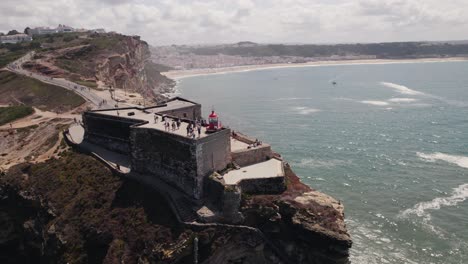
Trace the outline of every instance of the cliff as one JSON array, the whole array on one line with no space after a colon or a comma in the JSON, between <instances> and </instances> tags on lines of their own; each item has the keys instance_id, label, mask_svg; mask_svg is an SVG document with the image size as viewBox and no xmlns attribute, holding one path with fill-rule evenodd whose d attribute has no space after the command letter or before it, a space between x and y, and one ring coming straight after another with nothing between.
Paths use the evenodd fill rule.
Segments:
<instances>
[{"instance_id":1,"label":"cliff","mask_svg":"<svg viewBox=\"0 0 468 264\"><path fill-rule=\"evenodd\" d=\"M0 177L0 262L5 263L21 262L26 263L114 263L118 262L133 263L192 263L195 257L194 248L198 248L196 256L201 263L347 263L348 248L352 245L343 221L343 208L341 204L329 197L314 191L302 184L292 171L288 170L288 190L281 195L251 196L243 198L242 212L245 216L245 222L238 226L218 224L196 224L188 225L177 222L163 197L139 184L113 175L108 169L92 158L72 151L62 152L61 157L35 164L24 163L13 167ZM195 237L199 241L195 247Z\"/></svg>"},{"instance_id":2,"label":"cliff","mask_svg":"<svg viewBox=\"0 0 468 264\"><path fill-rule=\"evenodd\" d=\"M136 36L128 36L117 34L80 34L76 33L63 36L59 34L43 39L38 39L44 47L37 51L34 60L24 64L24 68L57 78L66 78L86 86L98 89L113 88L122 89L128 92L137 92L148 98L156 98L160 93L170 92L175 83L161 74L154 63L150 61L150 53L148 44Z\"/></svg>"}]
</instances>

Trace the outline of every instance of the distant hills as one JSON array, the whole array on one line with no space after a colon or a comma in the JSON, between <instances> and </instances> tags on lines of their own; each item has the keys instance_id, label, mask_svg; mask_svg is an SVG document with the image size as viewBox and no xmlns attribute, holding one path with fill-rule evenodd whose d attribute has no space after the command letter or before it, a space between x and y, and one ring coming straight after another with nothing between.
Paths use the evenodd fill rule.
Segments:
<instances>
[{"instance_id":1,"label":"distant hills","mask_svg":"<svg viewBox=\"0 0 468 264\"><path fill-rule=\"evenodd\" d=\"M308 58L320 57L343 56L373 56L380 59L400 59L415 58L438 57L451 57L464 56L468 55L468 41L434 42L405 42L383 43L357 44L330 44L326 45L304 44L291 45L285 44L257 44L253 42L244 41L235 44L229 45L197 46L185 46L184 49L188 52L198 55L213 55L222 54L234 56L250 56L254 57L277 56L310 57Z\"/></svg>"},{"instance_id":2,"label":"distant hills","mask_svg":"<svg viewBox=\"0 0 468 264\"><path fill-rule=\"evenodd\" d=\"M152 58L156 63L166 65L172 68L185 70L190 69L217 68L250 65L296 63L304 63L316 61L337 60L358 60L381 59L410 59L433 58L464 57L468 57L468 41L420 42L365 43L331 44L261 44L249 41L243 41L233 44L203 45L179 45L152 47Z\"/></svg>"}]
</instances>

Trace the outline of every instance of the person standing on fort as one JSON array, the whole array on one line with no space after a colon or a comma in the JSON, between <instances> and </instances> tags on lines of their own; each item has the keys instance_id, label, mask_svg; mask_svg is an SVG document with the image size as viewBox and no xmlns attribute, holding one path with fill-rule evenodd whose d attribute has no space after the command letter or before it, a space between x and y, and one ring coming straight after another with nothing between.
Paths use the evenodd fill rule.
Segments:
<instances>
[{"instance_id":1,"label":"person standing on fort","mask_svg":"<svg viewBox=\"0 0 468 264\"><path fill-rule=\"evenodd\" d=\"M180 128L181 122L180 118L178 118L176 123L177 125L177 130Z\"/></svg>"},{"instance_id":2,"label":"person standing on fort","mask_svg":"<svg viewBox=\"0 0 468 264\"><path fill-rule=\"evenodd\" d=\"M198 122L197 125L198 137L202 136L201 135L201 126Z\"/></svg>"},{"instance_id":3,"label":"person standing on fort","mask_svg":"<svg viewBox=\"0 0 468 264\"><path fill-rule=\"evenodd\" d=\"M187 124L186 130L187 132L187 136L191 135L190 134L190 132L191 126L190 128L191 124Z\"/></svg>"},{"instance_id":4,"label":"person standing on fort","mask_svg":"<svg viewBox=\"0 0 468 264\"><path fill-rule=\"evenodd\" d=\"M166 120L164 124L165 127L165 131L169 131L169 122Z\"/></svg>"},{"instance_id":5,"label":"person standing on fort","mask_svg":"<svg viewBox=\"0 0 468 264\"><path fill-rule=\"evenodd\" d=\"M154 114L154 123L158 123L159 116L156 114Z\"/></svg>"},{"instance_id":6,"label":"person standing on fort","mask_svg":"<svg viewBox=\"0 0 468 264\"><path fill-rule=\"evenodd\" d=\"M172 131L175 131L176 129L176 122L173 120L171 124Z\"/></svg>"}]
</instances>

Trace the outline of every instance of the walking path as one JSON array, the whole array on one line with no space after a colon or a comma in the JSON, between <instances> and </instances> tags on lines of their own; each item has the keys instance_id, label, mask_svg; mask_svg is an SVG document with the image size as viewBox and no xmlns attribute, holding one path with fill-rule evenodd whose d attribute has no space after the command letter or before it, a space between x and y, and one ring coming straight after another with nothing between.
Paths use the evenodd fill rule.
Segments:
<instances>
[{"instance_id":1,"label":"walking path","mask_svg":"<svg viewBox=\"0 0 468 264\"><path fill-rule=\"evenodd\" d=\"M47 111L43 111L37 108L34 108L35 112L32 114L23 118L17 120L13 122L0 126L0 130L4 130L21 128L39 124L56 118L73 119L79 121L81 120L81 115L71 113L75 110L59 114L54 112Z\"/></svg>"},{"instance_id":2,"label":"walking path","mask_svg":"<svg viewBox=\"0 0 468 264\"><path fill-rule=\"evenodd\" d=\"M101 108L110 108L114 107L111 102L102 103L104 99L109 99L107 98L103 98L95 93L91 88L84 86L62 78L55 78L46 76L31 72L22 68L21 65L26 62L31 60L34 56L34 52L29 52L29 53L15 61L7 65L6 69L15 73L27 76L33 78L42 82L54 85L73 91L95 106Z\"/></svg>"}]
</instances>

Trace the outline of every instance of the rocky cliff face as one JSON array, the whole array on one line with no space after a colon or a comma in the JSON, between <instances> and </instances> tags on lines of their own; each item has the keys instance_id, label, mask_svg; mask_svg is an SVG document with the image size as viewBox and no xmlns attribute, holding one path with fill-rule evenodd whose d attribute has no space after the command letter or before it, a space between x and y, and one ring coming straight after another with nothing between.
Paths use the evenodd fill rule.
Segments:
<instances>
[{"instance_id":1,"label":"rocky cliff face","mask_svg":"<svg viewBox=\"0 0 468 264\"><path fill-rule=\"evenodd\" d=\"M150 60L151 55L149 49L148 44L135 37L126 37L122 42L123 53L112 54L101 59L96 66L96 71L95 76L96 80L111 86L131 91L139 92L144 96L152 96L154 92L161 93L169 92L174 85L173 81L160 74L155 68L154 64Z\"/></svg>"},{"instance_id":2,"label":"rocky cliff face","mask_svg":"<svg viewBox=\"0 0 468 264\"><path fill-rule=\"evenodd\" d=\"M25 263L124 263L193 263L195 258L200 263L347 263L348 249L352 244L343 221L343 206L332 198L314 191L301 183L291 170L287 170L288 190L281 195L243 196L242 210L246 220L239 225L207 224L179 224L164 199L153 191L137 183L119 178L95 160L87 156L70 151L65 153L59 158L36 164L21 164L14 167L0 177L0 263L11 263L19 261Z\"/></svg>"},{"instance_id":3,"label":"rocky cliff face","mask_svg":"<svg viewBox=\"0 0 468 264\"><path fill-rule=\"evenodd\" d=\"M71 41L65 42L58 39L51 43L43 43L48 47L37 53L34 60L25 64L25 68L53 77L63 77L88 86L102 88L110 87L140 93L147 98L154 98L163 93L170 92L175 84L173 80L161 75L156 66L150 59L151 54L147 43L136 36L126 36L118 34L94 34L90 35L80 35Z\"/></svg>"}]
</instances>

